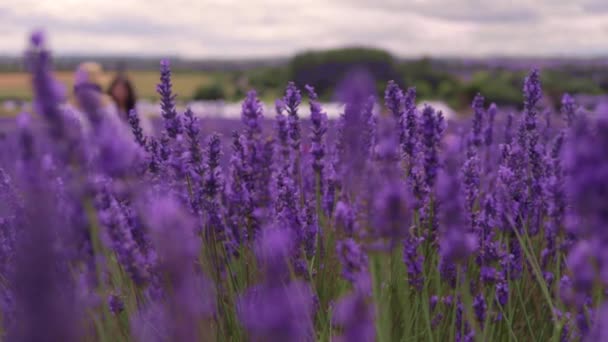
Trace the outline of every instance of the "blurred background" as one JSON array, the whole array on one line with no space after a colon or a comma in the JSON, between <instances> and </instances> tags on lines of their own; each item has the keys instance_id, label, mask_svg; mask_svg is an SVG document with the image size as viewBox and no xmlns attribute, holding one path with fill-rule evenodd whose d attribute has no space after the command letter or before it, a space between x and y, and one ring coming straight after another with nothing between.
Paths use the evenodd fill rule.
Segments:
<instances>
[{"instance_id":1,"label":"blurred background","mask_svg":"<svg viewBox=\"0 0 608 342\"><path fill-rule=\"evenodd\" d=\"M501 2L466 0L345 0L157 1L122 0L117 2L90 0L1 0L0 7L0 115L11 116L26 107L32 96L22 59L27 43L27 34L41 27L48 35L57 77L71 90L75 66L84 61L96 61L104 67L104 89L118 72L124 74L133 82L140 109L151 114L157 113L155 85L158 81L159 60L166 57L171 61L174 87L181 105L190 104L199 115L220 116L238 115L239 103L248 89L255 88L267 104L280 96L287 81L294 80L299 87L311 83L328 105L330 115L336 115L340 108L331 105L335 86L350 69L365 69L375 76L379 97L389 79L394 79L403 87L416 86L420 100L431 102L453 115L467 115L472 97L482 89L487 99L505 108L517 108L522 102L521 90L524 74L532 67L541 68L546 105L558 105L562 92L574 93L578 102L592 110L608 102L608 0L516 0Z\"/></svg>"}]
</instances>

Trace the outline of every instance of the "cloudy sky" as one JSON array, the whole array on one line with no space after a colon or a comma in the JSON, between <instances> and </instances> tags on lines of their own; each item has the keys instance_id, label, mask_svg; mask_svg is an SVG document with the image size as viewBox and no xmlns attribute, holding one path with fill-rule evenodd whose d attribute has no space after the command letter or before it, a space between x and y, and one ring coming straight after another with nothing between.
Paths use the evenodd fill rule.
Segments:
<instances>
[{"instance_id":1,"label":"cloudy sky","mask_svg":"<svg viewBox=\"0 0 608 342\"><path fill-rule=\"evenodd\" d=\"M99 0L1 0L0 8L0 54L16 55L23 50L27 33L37 27L45 28L49 35L52 49L59 54L179 55L184 57L221 58L287 56L301 50L358 45L369 45L387 49L399 56L439 55L444 56L512 56L516 55L539 56L608 56L608 0L305 0Z\"/></svg>"}]
</instances>

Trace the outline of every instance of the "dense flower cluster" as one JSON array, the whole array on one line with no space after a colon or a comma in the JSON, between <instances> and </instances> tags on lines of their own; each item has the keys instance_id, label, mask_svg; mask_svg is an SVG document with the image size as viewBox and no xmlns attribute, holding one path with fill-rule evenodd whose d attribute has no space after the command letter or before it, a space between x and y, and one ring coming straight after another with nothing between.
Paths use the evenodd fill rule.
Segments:
<instances>
[{"instance_id":1,"label":"dense flower cluster","mask_svg":"<svg viewBox=\"0 0 608 342\"><path fill-rule=\"evenodd\" d=\"M128 127L116 127L99 112L93 94L82 93L83 113L74 113L62 106L65 96L51 70L52 61L42 33L32 35L26 63L33 77L34 112L19 114L3 148L13 150L0 163L0 339L11 341L74 341L83 340L192 341L208 340L261 341L399 341L403 340L474 341L532 340L601 341L607 335L608 245L608 153L608 113L588 114L565 94L559 111L544 105L539 71L533 70L523 84L523 113L507 113L478 94L472 102L472 122L450 120L430 105L417 106L415 88L404 90L390 80L384 94L384 107L375 102L375 82L366 74L354 73L337 90L345 109L337 122L329 121L312 86L304 85L310 109L302 108L301 86L291 82L275 107L274 133L265 130L264 107L253 90L242 103L241 121L231 122L231 136L207 132L204 121L188 108L182 114L172 90L169 62L161 61L160 84L162 123L159 132L145 136L135 111L128 114ZM75 115L82 115L92 129L85 129Z\"/></svg>"}]
</instances>

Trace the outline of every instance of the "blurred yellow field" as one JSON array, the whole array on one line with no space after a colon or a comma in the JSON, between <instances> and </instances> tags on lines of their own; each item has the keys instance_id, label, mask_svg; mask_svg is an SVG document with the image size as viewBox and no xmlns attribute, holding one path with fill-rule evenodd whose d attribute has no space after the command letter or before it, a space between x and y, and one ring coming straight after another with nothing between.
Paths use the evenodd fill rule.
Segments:
<instances>
[{"instance_id":1,"label":"blurred yellow field","mask_svg":"<svg viewBox=\"0 0 608 342\"><path fill-rule=\"evenodd\" d=\"M5 73L0 73L0 99L8 99L12 98L27 99L31 99L30 79L29 74L24 72L9 72ZM209 83L213 78L211 74L203 72L196 72L190 71L182 73L178 72L173 75L172 79L175 92L180 96L190 98L198 86ZM159 80L159 73L155 71L135 71L128 73L135 85L138 96L142 98L155 99L157 96L155 88ZM73 82L73 72L60 71L56 73L57 78L66 85L67 89L71 89ZM114 74L107 73L107 82L109 83Z\"/></svg>"}]
</instances>

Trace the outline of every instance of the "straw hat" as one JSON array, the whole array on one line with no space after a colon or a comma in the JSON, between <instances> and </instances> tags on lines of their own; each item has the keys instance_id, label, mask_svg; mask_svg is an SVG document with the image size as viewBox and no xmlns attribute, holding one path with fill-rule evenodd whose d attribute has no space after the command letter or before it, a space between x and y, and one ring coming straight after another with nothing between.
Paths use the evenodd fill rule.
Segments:
<instances>
[{"instance_id":1,"label":"straw hat","mask_svg":"<svg viewBox=\"0 0 608 342\"><path fill-rule=\"evenodd\" d=\"M105 86L107 82L107 78L104 74L103 69L101 65L95 62L84 62L79 65L76 70L75 74L74 85L76 86L84 84L93 84L97 85L101 87Z\"/></svg>"},{"instance_id":2,"label":"straw hat","mask_svg":"<svg viewBox=\"0 0 608 342\"><path fill-rule=\"evenodd\" d=\"M100 92L100 100L102 105L105 106L111 103L111 99L104 92L105 87L108 82L101 65L95 62L83 62L77 68L74 77L74 89L85 86L90 87L88 86L98 87ZM76 106L78 106L77 100L74 100Z\"/></svg>"}]
</instances>

